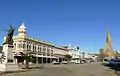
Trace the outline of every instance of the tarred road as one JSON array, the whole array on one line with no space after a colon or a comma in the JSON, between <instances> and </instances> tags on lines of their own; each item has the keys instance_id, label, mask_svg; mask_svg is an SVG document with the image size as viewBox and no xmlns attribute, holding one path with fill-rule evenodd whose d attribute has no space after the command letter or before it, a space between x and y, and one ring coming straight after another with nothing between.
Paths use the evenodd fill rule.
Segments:
<instances>
[{"instance_id":1,"label":"tarred road","mask_svg":"<svg viewBox=\"0 0 120 76\"><path fill-rule=\"evenodd\" d=\"M113 70L109 69L109 68L104 66L99 63L88 63L86 64L73 64L65 65L67 64L63 65L47 65L42 69L34 71L25 72L19 73L15 73L3 75L6 76L116 76Z\"/></svg>"}]
</instances>

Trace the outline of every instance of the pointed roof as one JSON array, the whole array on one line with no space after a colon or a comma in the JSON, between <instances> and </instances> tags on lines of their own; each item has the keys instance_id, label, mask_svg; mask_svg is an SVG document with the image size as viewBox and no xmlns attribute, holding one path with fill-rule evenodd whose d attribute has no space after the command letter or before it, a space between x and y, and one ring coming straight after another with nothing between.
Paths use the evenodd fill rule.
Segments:
<instances>
[{"instance_id":1,"label":"pointed roof","mask_svg":"<svg viewBox=\"0 0 120 76\"><path fill-rule=\"evenodd\" d=\"M107 29L107 35L109 39L110 37L110 35L108 27Z\"/></svg>"},{"instance_id":2,"label":"pointed roof","mask_svg":"<svg viewBox=\"0 0 120 76\"><path fill-rule=\"evenodd\" d=\"M107 29L107 33L106 42L111 42L111 38L108 28Z\"/></svg>"},{"instance_id":3,"label":"pointed roof","mask_svg":"<svg viewBox=\"0 0 120 76\"><path fill-rule=\"evenodd\" d=\"M25 29L26 29L25 24L23 22L21 26L20 27L20 28Z\"/></svg>"},{"instance_id":4,"label":"pointed roof","mask_svg":"<svg viewBox=\"0 0 120 76\"><path fill-rule=\"evenodd\" d=\"M112 42L110 34L108 29L107 27L107 31L106 44L106 48L108 49L112 49Z\"/></svg>"}]
</instances>

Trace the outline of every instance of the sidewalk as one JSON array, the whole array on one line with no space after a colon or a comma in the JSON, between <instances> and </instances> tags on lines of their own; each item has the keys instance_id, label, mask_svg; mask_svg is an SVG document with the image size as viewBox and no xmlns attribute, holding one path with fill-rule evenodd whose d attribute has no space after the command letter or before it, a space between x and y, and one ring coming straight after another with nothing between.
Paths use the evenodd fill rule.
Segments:
<instances>
[{"instance_id":1,"label":"sidewalk","mask_svg":"<svg viewBox=\"0 0 120 76\"><path fill-rule=\"evenodd\" d=\"M5 71L0 71L0 75L4 74L13 73L18 73L23 72L32 71L38 69L43 68L44 64L43 66L40 64L33 64L28 66L30 67L29 68L31 69L25 69L25 65L18 65L19 68L16 70L17 69L13 70L15 69L12 70L12 69L8 71L3 72ZM45 65L46 65L46 64L45 63Z\"/></svg>"}]
</instances>

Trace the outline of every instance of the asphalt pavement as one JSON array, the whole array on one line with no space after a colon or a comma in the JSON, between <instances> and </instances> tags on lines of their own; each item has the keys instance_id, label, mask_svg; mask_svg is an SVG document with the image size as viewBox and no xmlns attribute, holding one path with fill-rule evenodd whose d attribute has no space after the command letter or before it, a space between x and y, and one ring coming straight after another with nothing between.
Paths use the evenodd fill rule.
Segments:
<instances>
[{"instance_id":1,"label":"asphalt pavement","mask_svg":"<svg viewBox=\"0 0 120 76\"><path fill-rule=\"evenodd\" d=\"M114 71L115 70L110 69L110 68L105 66L100 63L88 63L86 64L69 64L55 65L43 65L43 68L32 71L30 71L18 73L5 74L2 76L117 76Z\"/></svg>"}]
</instances>

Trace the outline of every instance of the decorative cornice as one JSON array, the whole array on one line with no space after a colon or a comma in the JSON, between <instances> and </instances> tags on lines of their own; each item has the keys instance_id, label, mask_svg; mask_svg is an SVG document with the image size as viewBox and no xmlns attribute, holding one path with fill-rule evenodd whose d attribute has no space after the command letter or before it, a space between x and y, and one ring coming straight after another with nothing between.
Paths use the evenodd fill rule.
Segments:
<instances>
[{"instance_id":1,"label":"decorative cornice","mask_svg":"<svg viewBox=\"0 0 120 76\"><path fill-rule=\"evenodd\" d=\"M49 42L46 42L42 40L34 38L27 36L13 36L13 39L23 39L32 41L44 44L48 45L55 46L55 45Z\"/></svg>"}]
</instances>

